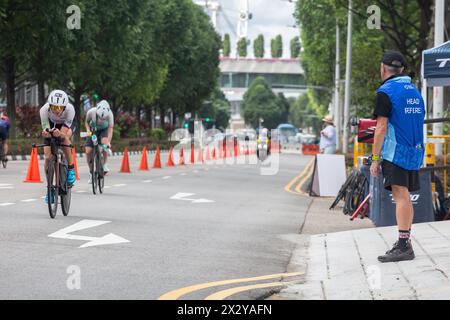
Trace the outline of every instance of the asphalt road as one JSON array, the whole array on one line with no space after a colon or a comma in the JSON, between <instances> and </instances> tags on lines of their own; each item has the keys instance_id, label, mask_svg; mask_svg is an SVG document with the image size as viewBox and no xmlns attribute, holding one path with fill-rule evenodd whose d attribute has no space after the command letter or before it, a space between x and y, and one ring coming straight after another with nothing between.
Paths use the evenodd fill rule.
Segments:
<instances>
[{"instance_id":1,"label":"asphalt road","mask_svg":"<svg viewBox=\"0 0 450 320\"><path fill-rule=\"evenodd\" d=\"M261 175L261 165L249 164L226 165L222 163L191 165L172 168L152 169L148 172L138 172L139 156L130 156L132 174L119 173L121 157L110 158L111 173L107 176L105 194L94 196L88 184L87 167L84 159L78 159L80 178L73 189L71 211L66 218L59 212L55 220L50 219L46 205L42 198L45 194L45 183L37 184L24 183L28 161L10 161L6 170L0 169L0 299L156 299L170 292L184 287L224 280L239 279L285 273L295 244L292 240L299 232L310 199L285 191L285 186L305 168L312 158L293 154L281 154L277 175ZM279 276L269 280L218 285L206 288L197 287L175 296L183 299L203 299L216 292L235 287L279 281ZM81 248L91 240L69 239L67 235L99 238L111 233L129 241ZM261 289L251 289L232 295L231 299L257 299L265 297L277 287ZM48 236L84 220L109 222L93 227L65 233L60 231L61 238ZM44 179L41 160L41 178Z\"/></svg>"}]
</instances>

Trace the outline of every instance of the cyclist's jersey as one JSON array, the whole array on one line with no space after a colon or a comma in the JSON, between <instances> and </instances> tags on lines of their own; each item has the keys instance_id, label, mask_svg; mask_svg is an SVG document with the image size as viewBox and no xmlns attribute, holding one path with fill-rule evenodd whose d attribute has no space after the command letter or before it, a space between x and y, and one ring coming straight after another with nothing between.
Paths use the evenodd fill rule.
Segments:
<instances>
[{"instance_id":1,"label":"cyclist's jersey","mask_svg":"<svg viewBox=\"0 0 450 320\"><path fill-rule=\"evenodd\" d=\"M65 109L59 117L50 110L50 106L47 102L40 110L40 117L41 121L42 129L52 129L51 124L56 125L62 125L70 129L72 126L75 115L75 110L72 104L68 104Z\"/></svg>"},{"instance_id":2,"label":"cyclist's jersey","mask_svg":"<svg viewBox=\"0 0 450 320\"><path fill-rule=\"evenodd\" d=\"M96 129L94 130L100 131L105 130L114 126L114 117L112 111L110 111L105 119L97 119L97 112L96 114L97 108L95 107L89 110L86 115L86 121L92 130Z\"/></svg>"},{"instance_id":3,"label":"cyclist's jersey","mask_svg":"<svg viewBox=\"0 0 450 320\"><path fill-rule=\"evenodd\" d=\"M10 122L8 118L9 117L1 117L0 120L0 127L4 128L8 132L10 128Z\"/></svg>"}]
</instances>

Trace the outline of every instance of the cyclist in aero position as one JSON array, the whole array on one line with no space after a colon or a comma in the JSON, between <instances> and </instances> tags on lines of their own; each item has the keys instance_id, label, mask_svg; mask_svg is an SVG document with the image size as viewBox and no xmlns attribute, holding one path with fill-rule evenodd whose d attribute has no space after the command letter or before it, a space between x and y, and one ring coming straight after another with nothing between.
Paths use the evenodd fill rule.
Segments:
<instances>
[{"instance_id":1,"label":"cyclist in aero position","mask_svg":"<svg viewBox=\"0 0 450 320\"><path fill-rule=\"evenodd\" d=\"M0 113L0 144L3 144L3 159L0 159L0 161L5 160L8 153L8 143L10 124L9 118L3 113Z\"/></svg>"},{"instance_id":2,"label":"cyclist in aero position","mask_svg":"<svg viewBox=\"0 0 450 320\"><path fill-rule=\"evenodd\" d=\"M42 130L42 135L45 139L45 143L49 144L48 140L52 137L60 138L64 145L71 145L71 139L73 132L73 121L75 114L75 110L72 104L69 103L68 95L63 90L55 90L50 93L47 103L40 109L40 116L43 132ZM65 147L63 149L68 164L67 181L68 185L72 186L75 182L75 177L76 179L72 155L71 148ZM49 161L51 156L51 151L50 146L44 147L45 161L45 170L47 173ZM48 197L47 195L44 202L48 203Z\"/></svg>"},{"instance_id":3,"label":"cyclist in aero position","mask_svg":"<svg viewBox=\"0 0 450 320\"><path fill-rule=\"evenodd\" d=\"M92 108L87 112L86 117L85 123L86 129L89 134L95 134L100 141L103 146L103 158L104 160L103 169L105 173L109 172L109 169L107 165L107 155L106 148L111 148L111 143L113 135L114 121L114 117L109 104L106 100L103 100L98 103L96 107ZM88 138L86 142L86 156L88 164L90 168L90 172L92 172L92 151L94 147L92 139Z\"/></svg>"}]
</instances>

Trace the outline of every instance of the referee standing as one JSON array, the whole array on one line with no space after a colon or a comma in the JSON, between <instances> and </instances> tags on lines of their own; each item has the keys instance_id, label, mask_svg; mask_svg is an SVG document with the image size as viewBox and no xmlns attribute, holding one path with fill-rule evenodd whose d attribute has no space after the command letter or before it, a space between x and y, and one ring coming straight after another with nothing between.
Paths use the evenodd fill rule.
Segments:
<instances>
[{"instance_id":1,"label":"referee standing","mask_svg":"<svg viewBox=\"0 0 450 320\"><path fill-rule=\"evenodd\" d=\"M392 262L410 260L415 258L410 238L414 212L409 193L420 189L419 180L419 169L423 163L424 149L423 127L425 114L424 101L416 87L412 83L411 78L403 73L406 67L406 60L400 52L390 51L384 54L380 68L381 78L383 82L381 86L377 91L377 97L374 115L377 120L372 158L372 164L370 169L372 176L377 176L379 171L380 163L383 176L385 189L391 191L396 204L396 216L399 233L399 238L391 250L387 251L386 254L378 257L379 262Z\"/></svg>"}]
</instances>

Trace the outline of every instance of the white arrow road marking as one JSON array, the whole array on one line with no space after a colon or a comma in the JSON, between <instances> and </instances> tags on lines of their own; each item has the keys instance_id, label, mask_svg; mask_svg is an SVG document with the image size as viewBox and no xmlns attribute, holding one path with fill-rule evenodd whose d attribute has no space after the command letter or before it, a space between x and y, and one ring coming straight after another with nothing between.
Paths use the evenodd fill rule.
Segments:
<instances>
[{"instance_id":1,"label":"white arrow road marking","mask_svg":"<svg viewBox=\"0 0 450 320\"><path fill-rule=\"evenodd\" d=\"M13 205L16 203L0 203L0 207Z\"/></svg>"},{"instance_id":2,"label":"white arrow road marking","mask_svg":"<svg viewBox=\"0 0 450 320\"><path fill-rule=\"evenodd\" d=\"M177 193L177 194L171 197L170 199L175 200L187 201L191 201L191 203L211 203L215 202L213 200L203 199L196 199L186 198L188 197L196 195L193 193Z\"/></svg>"},{"instance_id":3,"label":"white arrow road marking","mask_svg":"<svg viewBox=\"0 0 450 320\"><path fill-rule=\"evenodd\" d=\"M125 184L116 184L112 186L116 187L122 187L127 185Z\"/></svg>"},{"instance_id":4,"label":"white arrow road marking","mask_svg":"<svg viewBox=\"0 0 450 320\"><path fill-rule=\"evenodd\" d=\"M33 202L38 200L36 199L27 199L25 200L21 200L21 202L25 202L25 203L29 202Z\"/></svg>"},{"instance_id":5,"label":"white arrow road marking","mask_svg":"<svg viewBox=\"0 0 450 320\"><path fill-rule=\"evenodd\" d=\"M83 220L70 226L57 231L54 233L49 235L48 237L74 240L89 241L78 248L83 248L101 245L113 244L131 242L123 238L114 234L110 233L102 237L93 237L73 235L69 234L70 233L94 227L105 224L111 222L111 221Z\"/></svg>"}]
</instances>

